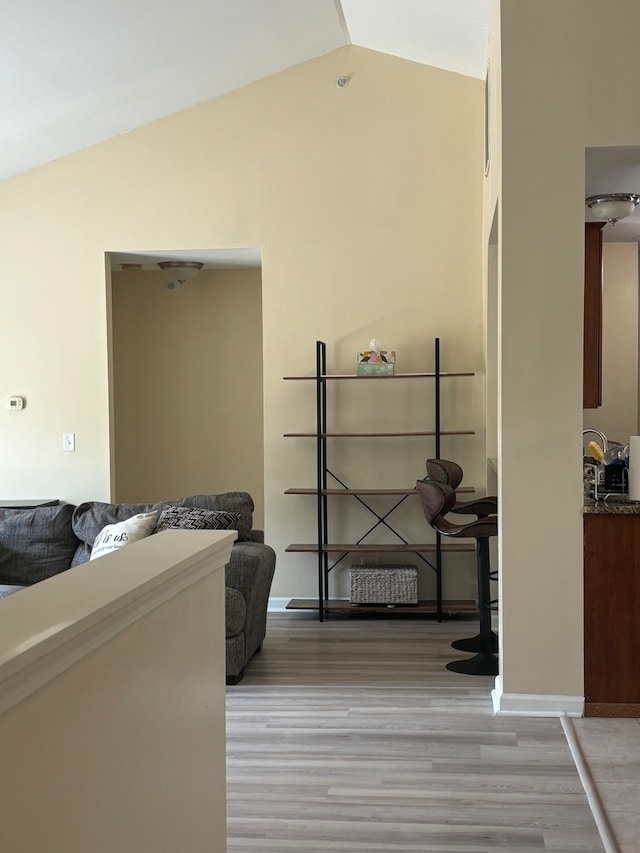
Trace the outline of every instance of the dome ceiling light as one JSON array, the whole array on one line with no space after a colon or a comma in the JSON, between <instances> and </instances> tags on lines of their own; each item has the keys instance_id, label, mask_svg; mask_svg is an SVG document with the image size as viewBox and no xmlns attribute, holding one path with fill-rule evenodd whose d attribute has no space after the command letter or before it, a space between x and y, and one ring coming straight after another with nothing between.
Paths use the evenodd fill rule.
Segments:
<instances>
[{"instance_id":1,"label":"dome ceiling light","mask_svg":"<svg viewBox=\"0 0 640 853\"><path fill-rule=\"evenodd\" d=\"M636 207L640 202L640 195L635 193L611 193L591 196L586 198L585 203L596 218L607 221L614 225L621 219L626 217L633 213Z\"/></svg>"},{"instance_id":2,"label":"dome ceiling light","mask_svg":"<svg viewBox=\"0 0 640 853\"><path fill-rule=\"evenodd\" d=\"M191 280L196 277L199 271L203 268L204 264L200 262L165 261L158 263L158 267L162 270L168 273L170 277L167 284L168 289L175 290L178 285L183 285L186 281Z\"/></svg>"}]
</instances>

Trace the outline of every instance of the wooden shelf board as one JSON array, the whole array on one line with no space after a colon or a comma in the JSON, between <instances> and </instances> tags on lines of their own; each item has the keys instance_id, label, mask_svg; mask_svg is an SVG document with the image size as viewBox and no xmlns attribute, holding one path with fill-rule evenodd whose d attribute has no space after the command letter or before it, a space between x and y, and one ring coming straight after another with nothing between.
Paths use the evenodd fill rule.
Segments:
<instances>
[{"instance_id":1,"label":"wooden shelf board","mask_svg":"<svg viewBox=\"0 0 640 853\"><path fill-rule=\"evenodd\" d=\"M410 553L436 553L436 543L420 544L406 544L402 543L390 544L329 544L322 546L322 553L360 553L383 554ZM285 552L311 553L318 553L318 543L300 543L287 546ZM443 552L475 552L475 546L471 544L443 544L441 548Z\"/></svg>"},{"instance_id":2,"label":"wooden shelf board","mask_svg":"<svg viewBox=\"0 0 640 853\"><path fill-rule=\"evenodd\" d=\"M351 604L348 599L330 599L324 602L324 610L336 612L368 613L375 612L391 614L416 613L437 613L437 605L435 600L420 600L417 605L397 605L390 607L386 605L367 605ZM472 600L455 599L442 601L442 612L446 615L453 613L477 613L476 603ZM318 610L318 599L291 599L286 606L286 610Z\"/></svg>"},{"instance_id":3,"label":"wooden shelf board","mask_svg":"<svg viewBox=\"0 0 640 853\"><path fill-rule=\"evenodd\" d=\"M360 496L375 496L412 495L417 493L416 488L380 489L357 489L329 488L321 490L321 494L329 496L343 495ZM285 490L284 494L299 495L311 495L316 496L318 492L315 488L290 488ZM475 488L471 487L461 487L456 490L456 494L461 493L471 493L475 492Z\"/></svg>"},{"instance_id":4,"label":"wooden shelf board","mask_svg":"<svg viewBox=\"0 0 640 853\"><path fill-rule=\"evenodd\" d=\"M319 378L323 380L348 380L352 379L363 380L369 380L373 379L382 380L413 378L435 378L435 372L423 372L419 373L396 373L392 375L364 376L360 376L356 374L322 374ZM475 376L475 372L440 372L440 378L457 377L466 377ZM284 376L283 380L317 380L318 376L314 375L308 375Z\"/></svg>"},{"instance_id":5,"label":"wooden shelf board","mask_svg":"<svg viewBox=\"0 0 640 853\"><path fill-rule=\"evenodd\" d=\"M307 432L285 433L282 437L296 437L315 438L320 437L324 438L335 437L358 438L371 437L377 438L384 437L415 437L436 436L435 431L424 431L408 432L385 432L357 433L331 432L323 433ZM441 430L440 436L455 435L473 435L476 433L472 430Z\"/></svg>"}]
</instances>

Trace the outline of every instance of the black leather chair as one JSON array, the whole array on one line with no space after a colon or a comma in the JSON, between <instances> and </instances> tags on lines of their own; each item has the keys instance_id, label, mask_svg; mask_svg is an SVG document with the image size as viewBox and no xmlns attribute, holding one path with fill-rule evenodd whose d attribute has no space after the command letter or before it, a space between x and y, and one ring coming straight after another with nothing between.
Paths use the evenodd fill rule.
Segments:
<instances>
[{"instance_id":1,"label":"black leather chair","mask_svg":"<svg viewBox=\"0 0 640 853\"><path fill-rule=\"evenodd\" d=\"M449 485L456 490L464 478L462 468L456 463L448 460L436 459L426 459L427 479ZM475 515L479 518L498 514L498 496L486 496L478 499L464 502L456 500L450 512L461 514Z\"/></svg>"},{"instance_id":2,"label":"black leather chair","mask_svg":"<svg viewBox=\"0 0 640 853\"><path fill-rule=\"evenodd\" d=\"M463 470L460 465L450 460L436 459L426 459L427 479L449 485L455 490L463 480ZM468 515L474 515L479 518L498 514L498 496L485 496L485 497L469 501L456 501L450 511L457 514ZM454 641L451 645L458 650L473 652L480 651L481 645L480 634L475 636ZM498 635L491 630L491 643L493 652L498 652ZM497 580L497 572L490 572L490 580Z\"/></svg>"},{"instance_id":3,"label":"black leather chair","mask_svg":"<svg viewBox=\"0 0 640 853\"><path fill-rule=\"evenodd\" d=\"M456 672L474 675L498 675L498 660L492 646L489 549L489 538L497 535L498 518L494 515L483 517L464 524L455 524L445 517L456 504L455 492L450 485L428 480L417 480L416 487L426 520L433 528L444 536L455 538L472 538L476 540L477 590L480 631L479 636L479 651L472 658L447 663L447 669Z\"/></svg>"}]
</instances>

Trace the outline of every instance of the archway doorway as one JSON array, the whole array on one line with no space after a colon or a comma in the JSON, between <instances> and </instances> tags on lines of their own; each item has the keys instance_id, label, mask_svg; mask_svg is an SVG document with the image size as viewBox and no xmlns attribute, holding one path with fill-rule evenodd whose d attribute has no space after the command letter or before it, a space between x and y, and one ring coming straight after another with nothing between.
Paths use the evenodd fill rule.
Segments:
<instances>
[{"instance_id":1,"label":"archway doorway","mask_svg":"<svg viewBox=\"0 0 640 853\"><path fill-rule=\"evenodd\" d=\"M241 490L251 493L256 504L256 525L262 524L264 483L261 258L258 249L111 253L106 261L110 272L109 307L111 470L112 500L145 503L190 494ZM164 260L197 261L204 265L195 278L174 286L171 275L157 267Z\"/></svg>"}]
</instances>

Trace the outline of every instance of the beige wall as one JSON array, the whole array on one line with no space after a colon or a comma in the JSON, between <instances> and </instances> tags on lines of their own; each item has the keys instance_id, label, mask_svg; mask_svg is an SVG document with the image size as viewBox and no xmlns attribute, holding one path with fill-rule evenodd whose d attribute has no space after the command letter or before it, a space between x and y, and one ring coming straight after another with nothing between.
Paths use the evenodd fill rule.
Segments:
<instances>
[{"instance_id":1,"label":"beige wall","mask_svg":"<svg viewBox=\"0 0 640 853\"><path fill-rule=\"evenodd\" d=\"M640 5L634 0L603 4L594 0L501 0L502 79L501 290L500 488L502 501L501 592L503 639L502 672L505 692L583 695L582 556L582 473L581 468L583 243L585 147L640 144L640 113L628 107L637 100L636 35L640 28ZM593 62L595 55L611 57L608 63Z\"/></svg>"},{"instance_id":2,"label":"beige wall","mask_svg":"<svg viewBox=\"0 0 640 853\"><path fill-rule=\"evenodd\" d=\"M605 242L603 246L603 299L602 406L594 410L585 410L583 414L583 424L585 428L597 428L604 432L608 439L627 444L630 436L638 433L638 244ZM587 434L585 441L598 438Z\"/></svg>"},{"instance_id":3,"label":"beige wall","mask_svg":"<svg viewBox=\"0 0 640 853\"><path fill-rule=\"evenodd\" d=\"M261 274L259 268L228 270L203 270L197 278L174 291L167 290L165 274L157 271L117 272L113 274L113 341L115 499L122 501L152 501L190 494L242 490L252 494L256 503L255 526L263 524L264 457L263 451Z\"/></svg>"},{"instance_id":4,"label":"beige wall","mask_svg":"<svg viewBox=\"0 0 640 853\"><path fill-rule=\"evenodd\" d=\"M72 853L128 851L223 853L226 849L224 573L235 535L208 531L166 531L36 584L5 600L0 635L0 743L4 784L0 805L3 851L14 853Z\"/></svg>"},{"instance_id":5,"label":"beige wall","mask_svg":"<svg viewBox=\"0 0 640 853\"><path fill-rule=\"evenodd\" d=\"M313 371L315 339L327 340L331 370L354 370L355 353L374 336L398 350L401 370L432 368L433 337L441 335L444 369L474 369L479 375L447 393L449 425L476 428L477 436L443 443L443 452L461 460L471 484L484 483L483 354L481 296L482 82L350 46L227 95L3 183L0 188L3 225L0 235L5 285L0 294L2 316L10 319L0 340L1 395L24 393L29 405L21 415L0 408L1 428L8 451L1 458L3 490L12 497L54 495L73 501L109 497L110 477L105 251L258 247L262 250L264 386L265 521L267 539L279 553L273 595L315 594L315 560L283 553L288 542L312 540L315 528L313 499L284 496L286 487L313 484L315 456L310 442L283 438L283 433L312 425L313 390L281 381L284 374ZM347 475L385 485L414 483L434 447L411 439L394 463L380 441L349 452ZM408 383L390 400L377 396L371 383L365 394L340 410L344 425L390 419L394 407L402 425L417 429L432 418L430 394ZM424 522L413 508L405 530L424 539ZM61 434L76 431L78 452L62 454ZM334 84L340 73L350 77L350 86L340 91Z\"/></svg>"}]
</instances>

